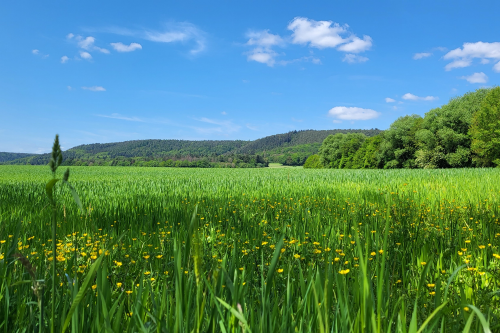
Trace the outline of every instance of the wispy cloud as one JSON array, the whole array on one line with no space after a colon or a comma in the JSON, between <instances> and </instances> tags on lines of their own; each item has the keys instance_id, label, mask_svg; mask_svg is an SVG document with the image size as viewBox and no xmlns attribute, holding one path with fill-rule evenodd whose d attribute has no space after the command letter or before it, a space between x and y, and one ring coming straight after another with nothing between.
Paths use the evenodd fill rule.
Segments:
<instances>
[{"instance_id":1,"label":"wispy cloud","mask_svg":"<svg viewBox=\"0 0 500 333\"><path fill-rule=\"evenodd\" d=\"M396 102L395 101L395 99L390 98L386 97L388 98L385 98L385 102L390 103Z\"/></svg>"},{"instance_id":2,"label":"wispy cloud","mask_svg":"<svg viewBox=\"0 0 500 333\"><path fill-rule=\"evenodd\" d=\"M100 86L92 86L90 87L82 87L82 89L91 91L96 92L103 92L107 90L104 87Z\"/></svg>"},{"instance_id":3,"label":"wispy cloud","mask_svg":"<svg viewBox=\"0 0 500 333\"><path fill-rule=\"evenodd\" d=\"M422 59L428 57L429 57L433 54L429 52L424 52L422 53L418 53L414 54L413 59L416 60Z\"/></svg>"},{"instance_id":4,"label":"wispy cloud","mask_svg":"<svg viewBox=\"0 0 500 333\"><path fill-rule=\"evenodd\" d=\"M101 32L124 36L134 37L153 42L162 43L182 43L192 45L189 54L196 55L205 50L207 46L207 42L206 33L193 24L186 22L171 22L163 25L163 29L158 30L145 28L137 29L130 29L122 27L112 27L93 29L86 29L89 31Z\"/></svg>"},{"instance_id":5,"label":"wispy cloud","mask_svg":"<svg viewBox=\"0 0 500 333\"><path fill-rule=\"evenodd\" d=\"M402 96L402 99L406 100L419 101L433 101L438 99L438 97L432 96L420 97L410 93L407 93Z\"/></svg>"},{"instance_id":6,"label":"wispy cloud","mask_svg":"<svg viewBox=\"0 0 500 333\"><path fill-rule=\"evenodd\" d=\"M352 63L360 63L368 61L369 59L366 57L354 54L346 54L342 60L343 62Z\"/></svg>"},{"instance_id":7,"label":"wispy cloud","mask_svg":"<svg viewBox=\"0 0 500 333\"><path fill-rule=\"evenodd\" d=\"M108 54L111 52L110 51L104 48L99 47L95 45L95 38L91 36L85 37L84 39L84 37L80 35L75 36L71 33L67 35L68 40L69 39L73 39L77 42L77 46L82 49L88 51L98 51L102 53Z\"/></svg>"},{"instance_id":8,"label":"wispy cloud","mask_svg":"<svg viewBox=\"0 0 500 333\"><path fill-rule=\"evenodd\" d=\"M35 49L34 49L31 51L33 55L39 56L44 59L50 56L48 55L50 54L43 54L39 51L41 50Z\"/></svg>"},{"instance_id":9,"label":"wispy cloud","mask_svg":"<svg viewBox=\"0 0 500 333\"><path fill-rule=\"evenodd\" d=\"M61 63L63 63L63 64L67 62L69 59L67 56L62 56L61 59Z\"/></svg>"},{"instance_id":10,"label":"wispy cloud","mask_svg":"<svg viewBox=\"0 0 500 333\"><path fill-rule=\"evenodd\" d=\"M122 115L118 113L113 113L110 115L106 115L98 114L97 116L99 117L115 119L130 121L135 122L146 122L145 120L138 117L131 117Z\"/></svg>"},{"instance_id":11,"label":"wispy cloud","mask_svg":"<svg viewBox=\"0 0 500 333\"><path fill-rule=\"evenodd\" d=\"M239 131L239 129L242 127L229 120L217 120L204 117L200 118L193 118L194 120L205 123L213 125L218 125L214 127L206 127L188 126L193 129L199 133L207 134L212 133L216 133L227 134Z\"/></svg>"},{"instance_id":12,"label":"wispy cloud","mask_svg":"<svg viewBox=\"0 0 500 333\"><path fill-rule=\"evenodd\" d=\"M253 131L259 131L259 128L249 123L248 122L245 126L249 129Z\"/></svg>"}]
</instances>

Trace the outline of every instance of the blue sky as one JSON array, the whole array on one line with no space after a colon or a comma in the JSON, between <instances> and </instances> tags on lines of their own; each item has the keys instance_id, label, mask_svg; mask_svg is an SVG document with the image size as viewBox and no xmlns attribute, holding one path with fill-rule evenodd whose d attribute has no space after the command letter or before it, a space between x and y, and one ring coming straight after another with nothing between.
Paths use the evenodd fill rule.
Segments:
<instances>
[{"instance_id":1,"label":"blue sky","mask_svg":"<svg viewBox=\"0 0 500 333\"><path fill-rule=\"evenodd\" d=\"M0 151L40 153L49 151L56 133L60 133L63 150L84 143L99 143L141 139L233 139L252 140L269 135L302 129L369 128L386 129L396 119L407 114L424 114L431 109L446 103L453 97L481 87L497 86L500 81L500 1L182 1L46 1L1 1L0 7Z\"/></svg>"}]
</instances>

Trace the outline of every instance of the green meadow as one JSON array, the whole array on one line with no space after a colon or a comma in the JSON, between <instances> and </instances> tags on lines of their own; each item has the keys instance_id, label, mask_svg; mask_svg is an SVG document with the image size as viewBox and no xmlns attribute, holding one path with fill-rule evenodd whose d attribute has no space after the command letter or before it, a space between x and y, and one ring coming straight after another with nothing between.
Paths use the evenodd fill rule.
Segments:
<instances>
[{"instance_id":1,"label":"green meadow","mask_svg":"<svg viewBox=\"0 0 500 333\"><path fill-rule=\"evenodd\" d=\"M14 166L0 165L0 332L269 332L500 332L500 199L500 172L495 169L381 170L350 170L283 168L237 169L206 169L123 167L70 167L69 181L81 202L81 210L69 186L60 181L49 191L47 184L52 178L49 166ZM60 168L55 176L64 178Z\"/></svg>"}]
</instances>

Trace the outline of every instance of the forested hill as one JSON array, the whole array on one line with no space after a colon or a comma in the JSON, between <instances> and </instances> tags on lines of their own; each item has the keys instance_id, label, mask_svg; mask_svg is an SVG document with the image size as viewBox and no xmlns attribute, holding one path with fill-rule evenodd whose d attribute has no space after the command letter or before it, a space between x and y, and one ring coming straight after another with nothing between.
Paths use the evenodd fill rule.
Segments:
<instances>
[{"instance_id":1,"label":"forested hill","mask_svg":"<svg viewBox=\"0 0 500 333\"><path fill-rule=\"evenodd\" d=\"M369 137L377 135L381 133L381 130L376 129L366 130L346 129L348 130L337 129L333 130L311 130L293 131L286 133L269 136L249 142L238 150L239 153L248 153L253 154L271 150L275 148L280 148L317 143L322 143L325 138L329 135L334 135L338 133L346 134L351 133L362 133Z\"/></svg>"},{"instance_id":2,"label":"forested hill","mask_svg":"<svg viewBox=\"0 0 500 333\"><path fill-rule=\"evenodd\" d=\"M28 157L35 156L35 154L18 153L0 152L0 163L6 162L19 159Z\"/></svg>"},{"instance_id":3,"label":"forested hill","mask_svg":"<svg viewBox=\"0 0 500 333\"><path fill-rule=\"evenodd\" d=\"M228 163L235 164L234 160L250 162L260 160L258 156L265 155L270 162L278 161L278 157L286 162L287 158L298 152L300 153L300 165L310 155L317 153L320 145L328 135L339 133L362 133L368 136L378 135L381 131L377 129L370 130L313 130L293 131L283 134L273 135L252 141L234 140L207 140L199 141L177 140L137 140L103 144L97 143L77 146L63 152L65 164L70 165L154 165L153 160L158 162L186 160L192 164L203 160L209 163ZM17 158L9 158L9 156L16 157L14 153L0 153L0 157L6 155L0 163L5 164L25 164L40 165L47 164L50 158L50 154L18 154ZM296 153L294 147L298 147Z\"/></svg>"}]
</instances>

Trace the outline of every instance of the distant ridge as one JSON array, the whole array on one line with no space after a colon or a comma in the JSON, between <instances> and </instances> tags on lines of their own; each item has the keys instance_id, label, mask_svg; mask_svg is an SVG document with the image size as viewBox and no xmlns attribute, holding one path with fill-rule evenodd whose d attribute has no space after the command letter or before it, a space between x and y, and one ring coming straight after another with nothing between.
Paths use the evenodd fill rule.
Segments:
<instances>
[{"instance_id":1,"label":"distant ridge","mask_svg":"<svg viewBox=\"0 0 500 333\"><path fill-rule=\"evenodd\" d=\"M273 135L252 141L236 140L202 140L198 141L180 140L161 140L157 139L124 141L124 142L86 144L77 146L63 152L65 161L79 160L84 161L98 159L109 159L124 158L131 159L138 158L147 160L154 159L193 159L232 154L241 154L245 155L264 154L268 157L285 153L281 149L286 150L286 153L294 153L294 146L304 157L316 153L320 145L328 135L339 133L362 133L368 136L378 135L381 131L377 129L366 130L356 129L345 130L335 129L333 130L310 130L292 131L287 133ZM34 154L0 153L0 164L20 164L43 165L49 162L50 154Z\"/></svg>"},{"instance_id":2,"label":"distant ridge","mask_svg":"<svg viewBox=\"0 0 500 333\"><path fill-rule=\"evenodd\" d=\"M6 162L23 158L34 156L36 156L36 154L22 153L14 153L4 152L0 152L0 163Z\"/></svg>"}]
</instances>

